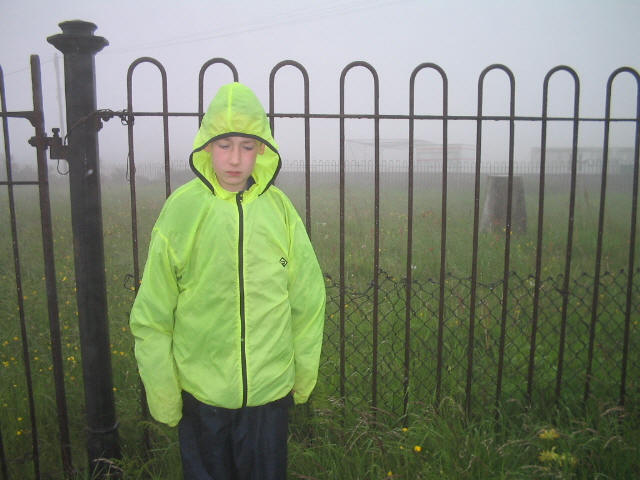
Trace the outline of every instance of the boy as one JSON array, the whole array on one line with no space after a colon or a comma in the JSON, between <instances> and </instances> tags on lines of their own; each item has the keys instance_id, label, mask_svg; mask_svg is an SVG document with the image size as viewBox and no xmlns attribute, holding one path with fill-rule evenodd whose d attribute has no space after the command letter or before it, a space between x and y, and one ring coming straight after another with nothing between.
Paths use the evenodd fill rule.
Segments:
<instances>
[{"instance_id":1,"label":"boy","mask_svg":"<svg viewBox=\"0 0 640 480\"><path fill-rule=\"evenodd\" d=\"M288 406L306 402L316 383L324 320L325 294L323 277L304 227L289 198L272 184L282 164L264 109L252 91L241 83L223 85L211 103L195 139L190 164L197 177L176 190L166 201L153 230L142 282L131 313L130 326L135 339L135 352L152 416L159 421L179 428L179 438L185 479L286 479Z\"/></svg>"}]
</instances>

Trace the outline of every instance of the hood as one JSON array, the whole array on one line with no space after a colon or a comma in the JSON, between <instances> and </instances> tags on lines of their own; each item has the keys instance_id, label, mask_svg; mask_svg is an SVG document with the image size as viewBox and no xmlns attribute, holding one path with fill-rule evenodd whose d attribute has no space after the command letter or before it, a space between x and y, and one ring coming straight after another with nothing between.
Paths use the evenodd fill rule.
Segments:
<instances>
[{"instance_id":1,"label":"hood","mask_svg":"<svg viewBox=\"0 0 640 480\"><path fill-rule=\"evenodd\" d=\"M214 173L210 154L203 150L205 146L216 139L232 136L242 136L256 139L265 144L264 153L257 156L252 176L253 183L248 191L261 194L268 189L275 179L281 166L281 159L278 151L278 147L273 138L268 120L262 105L251 89L241 83L235 82L221 87L211 102L202 120L200 128L194 140L193 151L190 156L190 165L195 174L210 188L213 193L219 195L226 191L219 184Z\"/></svg>"}]
</instances>

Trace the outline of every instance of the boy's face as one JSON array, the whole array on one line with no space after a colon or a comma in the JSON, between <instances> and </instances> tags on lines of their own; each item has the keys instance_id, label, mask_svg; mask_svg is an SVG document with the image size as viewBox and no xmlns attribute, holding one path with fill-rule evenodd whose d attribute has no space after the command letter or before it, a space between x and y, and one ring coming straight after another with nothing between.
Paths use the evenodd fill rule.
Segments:
<instances>
[{"instance_id":1,"label":"boy's face","mask_svg":"<svg viewBox=\"0 0 640 480\"><path fill-rule=\"evenodd\" d=\"M232 192L238 192L246 189L247 181L254 168L257 155L263 153L265 145L255 139L238 136L233 136L220 139L210 143L204 149L211 154L213 167L220 185L226 190Z\"/></svg>"}]
</instances>

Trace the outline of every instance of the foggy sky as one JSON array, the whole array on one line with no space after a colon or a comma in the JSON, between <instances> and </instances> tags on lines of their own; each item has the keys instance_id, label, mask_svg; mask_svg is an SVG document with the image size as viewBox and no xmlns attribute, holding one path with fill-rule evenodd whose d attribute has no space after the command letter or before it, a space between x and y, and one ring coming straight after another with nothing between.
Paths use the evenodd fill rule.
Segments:
<instances>
[{"instance_id":1,"label":"foggy sky","mask_svg":"<svg viewBox=\"0 0 640 480\"><path fill-rule=\"evenodd\" d=\"M581 82L581 116L603 116L606 80L617 67L628 66L640 70L639 2L634 0L434 0L360 0L315 2L294 0L257 1L188 0L180 2L158 1L127 1L61 0L56 2L0 0L0 64L4 73L8 110L27 110L32 108L29 69L29 54L38 54L41 60L47 131L63 122L58 106L60 89L55 68L57 51L45 38L60 32L57 23L77 18L97 24L96 35L105 37L110 44L96 56L98 108L125 109L127 68L138 57L149 56L161 61L168 73L169 111L196 112L198 72L202 64L213 57L225 57L237 67L241 81L252 87L268 109L268 78L273 65L288 58L299 62L309 71L311 111L315 113L339 113L339 74L350 61L366 61L376 69L380 80L380 113L405 115L408 111L409 75L420 62L433 62L444 68L449 80L449 114L474 115L477 107L478 74L487 66L497 63L507 65L515 75L517 115L540 115L543 77L552 67L566 64L577 71ZM159 74L150 67L137 69L134 79L134 111L161 110ZM371 75L361 69L347 75L347 113L373 113ZM102 163L124 164L126 157L126 130L117 119L106 124L100 136ZM287 68L277 76L277 111L302 112L301 75ZM488 77L484 114L508 114L508 84L505 76L493 71ZM417 113L441 113L441 86L435 77L421 74L417 89ZM338 122L315 122L313 127L312 157L335 155ZM187 157L197 125L193 119L171 121L170 132L172 157ZM300 122L280 121L276 123L276 139L289 157L300 156ZM162 155L159 123L140 121L136 149L148 148L147 156ZM635 116L635 83L626 77L615 84L620 90L613 111L622 115ZM33 153L24 140L33 134L27 122L15 120L10 125L12 151L16 158ZM560 114L571 114L573 85L562 75L555 83L553 110ZM213 96L218 86L231 80L231 75L221 68L207 74L207 99ZM406 122L381 122L381 134L385 139L406 136ZM474 143L473 128L451 129L450 142ZM371 122L352 123L348 136L362 138L372 137ZM584 145L601 145L600 133L584 128ZM522 126L519 136L535 144L539 129ZM425 128L417 134L425 140L439 142L438 129Z\"/></svg>"}]
</instances>

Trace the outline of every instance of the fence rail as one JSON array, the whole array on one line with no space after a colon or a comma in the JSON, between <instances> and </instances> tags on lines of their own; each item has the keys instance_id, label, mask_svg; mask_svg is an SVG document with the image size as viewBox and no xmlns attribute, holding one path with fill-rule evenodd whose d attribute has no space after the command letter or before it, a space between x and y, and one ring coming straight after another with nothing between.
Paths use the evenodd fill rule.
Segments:
<instances>
[{"instance_id":1,"label":"fence rail","mask_svg":"<svg viewBox=\"0 0 640 480\"><path fill-rule=\"evenodd\" d=\"M270 74L268 115L275 130L278 119L295 118L305 121L305 154L294 166L304 172L304 219L313 238L311 179L320 166L312 160L309 121L326 118L339 122L339 158L327 165L338 181L338 271L327 279L327 326L317 398L337 397L349 406L389 410L406 419L415 403L437 402L445 396L457 398L471 415L475 406L499 406L509 399L540 407L562 401L580 403L595 398L624 405L640 397L640 347L638 271L635 261L640 129L640 94L636 98L637 110L635 118L611 117L611 92L614 79L622 74L633 76L640 90L640 78L635 70L625 67L612 72L607 85L604 117L579 116L579 78L571 68L560 65L545 76L541 116L516 116L514 76L504 65L490 65L479 76L477 113L451 116L448 111L448 79L443 69L432 63L419 64L410 76L409 114L379 114L378 72L369 64L357 61L346 66L340 74L340 113L322 114L309 111L309 77L301 63L286 61L275 66ZM238 72L230 61L218 57L204 64L199 74L199 112L168 112L167 75L160 61L145 56L132 63L127 74L127 110L99 110L81 120L83 124L120 115L127 128L129 186L131 213L131 264L134 292L140 281L140 221L137 185L140 176L151 176L147 166L136 161L135 120L146 117L162 117L164 196L172 192L172 175L183 167L170 159L168 118L202 116L205 72L211 65L224 64L238 81ZM51 236L45 144L37 144L39 181L12 181L7 118L35 119L36 138L44 138L44 120L36 117L43 107L34 105L34 111L7 112L2 83L2 112L7 180L0 183L8 192L20 333L26 382L31 385L29 341L23 302L26 298L21 285L21 256L17 234L13 187L39 186L51 345L63 471L72 472L59 320L53 245ZM352 285L346 275L349 229L346 183L353 171L345 147L348 141L345 120L373 119L372 155L366 166L373 173L372 192L370 284L363 292ZM502 278L490 284L479 280L481 178L489 171L482 149L483 127L488 122L508 123L508 160L499 172L508 175L507 211L503 226ZM436 170L440 188L439 277L428 280L414 275L416 195L420 193L414 178L421 173L415 154L415 127L418 121L440 124L442 152ZM554 169L546 161L548 124L558 121L571 123L569 183L569 201L563 274L544 279L541 265L547 177ZM604 141L599 175L599 200L594 274L573 271L578 145L578 130L584 123L602 124ZM609 136L612 124L635 125L632 164L632 191L624 200L630 205L628 239L619 243L626 249L626 263L614 272L603 272L602 263L608 181L611 177ZM381 185L390 171L406 177L406 256L402 275L389 274L381 268ZM535 273L512 271L512 205L514 176L521 173L537 177L538 191ZM470 276L448 274L450 186L455 173L466 173L473 196ZM136 67L146 63L156 66L162 81L162 110L142 112L133 109L133 78ZM304 94L304 113L282 113L275 108L275 76L285 66L301 71ZM387 172L382 158L379 121L399 120L408 124L406 161ZM540 124L540 159L536 171L520 171L514 159L515 129L519 121ZM475 122L476 132L472 171L458 171L448 153L450 124L460 121ZM367 69L373 80L373 113L353 114L345 113L345 84L350 70ZM415 114L416 75L425 69L435 72L442 79L442 113L435 115ZM494 69L503 72L510 81L509 115L483 115L484 77ZM561 70L574 78L574 115L555 117L547 115L549 79ZM40 478L39 458L42 445L36 422L36 402L49 393L28 391L31 421L32 459L36 478ZM11 448L9 461L5 455L8 418L1 416L0 449L3 474L7 479L9 462L17 453ZM36 57L32 61L34 100L38 99L39 65ZM146 406L142 400L142 416L146 417Z\"/></svg>"}]
</instances>

